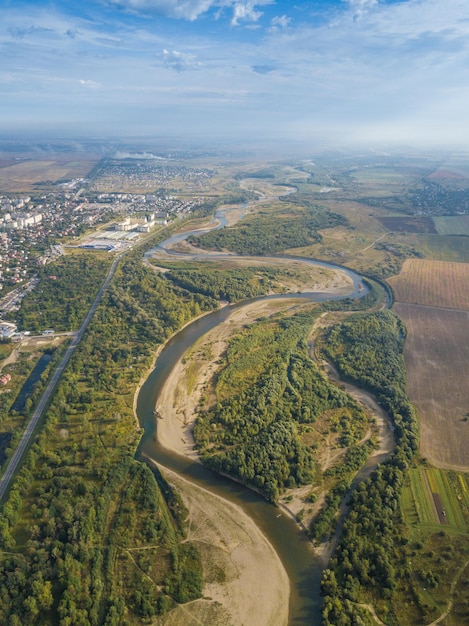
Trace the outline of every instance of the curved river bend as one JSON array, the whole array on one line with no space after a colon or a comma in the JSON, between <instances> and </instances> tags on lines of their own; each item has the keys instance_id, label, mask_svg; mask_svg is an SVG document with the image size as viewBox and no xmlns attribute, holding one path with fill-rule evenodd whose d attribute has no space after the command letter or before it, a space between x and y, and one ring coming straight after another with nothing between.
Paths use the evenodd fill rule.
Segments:
<instances>
[{"instance_id":1,"label":"curved river bend","mask_svg":"<svg viewBox=\"0 0 469 626\"><path fill-rule=\"evenodd\" d=\"M290 580L291 588L289 615L289 626L320 625L320 581L324 564L315 555L311 545L304 532L276 507L248 488L208 470L201 465L162 447L157 441L156 422L153 410L164 383L175 365L187 349L204 334L226 319L235 309L245 305L245 301L219 309L194 321L177 333L168 341L157 360L154 368L139 392L136 409L139 421L144 433L137 452L138 457L151 459L197 484L238 505L252 518L273 546L280 558ZM363 286L362 278L352 271L337 266L300 257L275 256L287 260L298 260L346 273L353 280L353 290L345 296L324 293L316 294L289 294L280 297L293 298L303 297L317 302L329 299L357 298L364 296L368 290ZM170 238L158 246L157 250L171 253L168 248L192 234L200 234L201 231L191 231ZM210 255L210 258L220 258L234 255ZM277 296L266 296L252 299L258 301ZM224 224L219 222L214 228L219 228ZM199 255L207 260L208 255ZM152 255L152 250L144 256Z\"/></svg>"}]
</instances>

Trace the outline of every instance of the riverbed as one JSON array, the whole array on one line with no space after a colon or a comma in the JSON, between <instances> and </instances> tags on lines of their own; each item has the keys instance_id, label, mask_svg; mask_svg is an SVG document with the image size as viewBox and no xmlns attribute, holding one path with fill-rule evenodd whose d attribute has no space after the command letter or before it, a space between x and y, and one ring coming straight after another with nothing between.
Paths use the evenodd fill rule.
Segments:
<instances>
[{"instance_id":1,"label":"riverbed","mask_svg":"<svg viewBox=\"0 0 469 626\"><path fill-rule=\"evenodd\" d=\"M238 508L253 521L278 556L289 581L289 589L284 590L285 601L289 604L286 619L290 625L309 624L313 626L320 623L320 585L323 563L314 551L304 532L285 514L254 492L231 480L218 475L205 468L197 461L163 447L157 439L158 421L155 414L155 408L166 380L186 350L206 333L228 318L238 308L245 306L245 302L224 307L193 321L170 339L158 357L155 367L140 390L136 406L137 416L145 432L137 453L162 468L168 468L176 483L175 475L223 499ZM288 294L281 298L296 299L301 298L318 302L330 299L355 298L364 296L367 292L361 277L352 271L329 264L303 258L276 255L276 259L294 260L345 273L350 285L346 293L342 290L338 293L334 289L317 293ZM157 250L151 251L145 256L168 254L187 259L188 255L172 251L172 246L180 243L191 234L200 234L207 231L209 226L197 231L192 231L177 235L159 245ZM243 624L256 626L281 625L286 622L277 611L277 624L266 617L264 622L260 622L253 616L253 622L233 622L233 626ZM255 594L269 584L268 571L263 579L259 579L257 588L245 591L249 594ZM189 256L189 258L233 258L233 255L207 254ZM219 227L223 223L222 216L219 211L211 227ZM256 303L280 296L265 296L250 301ZM274 595L282 593L278 589ZM268 258L262 257L264 263Z\"/></svg>"}]
</instances>

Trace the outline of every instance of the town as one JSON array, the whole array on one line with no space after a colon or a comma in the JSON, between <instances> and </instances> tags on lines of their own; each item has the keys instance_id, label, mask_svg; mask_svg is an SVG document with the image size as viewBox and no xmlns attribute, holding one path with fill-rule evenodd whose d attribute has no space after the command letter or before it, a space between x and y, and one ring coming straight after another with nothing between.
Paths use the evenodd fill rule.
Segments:
<instances>
[{"instance_id":1,"label":"town","mask_svg":"<svg viewBox=\"0 0 469 626\"><path fill-rule=\"evenodd\" d=\"M164 166L152 159L125 159L108 161L94 169L94 176L87 178L80 177L65 181L36 183L37 191L27 193L0 193L0 290L4 296L0 301L0 314L18 304L17 298L31 282L39 268L64 253L64 247L77 247L116 251L124 251L156 226L163 225L174 219L188 214L203 203L204 199L200 194L204 184L213 174L213 170L176 166ZM183 196L175 191L175 180L183 181L186 188ZM192 183L197 194L187 194L187 183Z\"/></svg>"}]
</instances>

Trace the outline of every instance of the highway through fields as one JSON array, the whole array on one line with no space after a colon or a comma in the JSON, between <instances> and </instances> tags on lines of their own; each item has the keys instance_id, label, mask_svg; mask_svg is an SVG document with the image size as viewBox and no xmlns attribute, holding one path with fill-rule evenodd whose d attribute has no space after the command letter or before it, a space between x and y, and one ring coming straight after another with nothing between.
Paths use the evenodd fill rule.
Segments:
<instances>
[{"instance_id":1,"label":"highway through fields","mask_svg":"<svg viewBox=\"0 0 469 626\"><path fill-rule=\"evenodd\" d=\"M117 256L114 260L104 282L95 298L88 312L82 325L73 338L64 355L53 374L23 434L18 446L12 456L3 474L0 478L0 501L2 500L9 487L13 477L31 440L36 427L51 396L60 377L67 365L73 353L80 342L102 298L104 291L108 286L115 272L118 263L121 257Z\"/></svg>"}]
</instances>

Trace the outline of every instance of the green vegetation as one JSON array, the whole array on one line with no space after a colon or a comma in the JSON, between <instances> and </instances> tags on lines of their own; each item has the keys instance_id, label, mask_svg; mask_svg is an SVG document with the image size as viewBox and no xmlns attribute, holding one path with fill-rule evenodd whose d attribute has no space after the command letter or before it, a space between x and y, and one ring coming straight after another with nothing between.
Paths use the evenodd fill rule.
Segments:
<instances>
[{"instance_id":1,"label":"green vegetation","mask_svg":"<svg viewBox=\"0 0 469 626\"><path fill-rule=\"evenodd\" d=\"M462 215L460 216L451 216L437 217L433 218L438 234L443 235L458 235L469 236L469 215Z\"/></svg>"},{"instance_id":2,"label":"green vegetation","mask_svg":"<svg viewBox=\"0 0 469 626\"><path fill-rule=\"evenodd\" d=\"M419 242L418 246L422 251L425 257L436 260L460 262L469 262L469 237L465 236L437 235L429 235L425 236L419 236Z\"/></svg>"},{"instance_id":3,"label":"green vegetation","mask_svg":"<svg viewBox=\"0 0 469 626\"><path fill-rule=\"evenodd\" d=\"M202 580L199 558L190 544L182 543L184 511L180 503L159 475L133 459L138 437L133 416L133 392L138 382L151 364L156 347L186 321L212 305L210 300L188 295L148 268L135 256L123 262L86 335L70 361L47 413L45 426L33 446L5 504L0 522L1 545L4 551L0 555L0 622L5 624L116 625L136 622L164 612L176 602L184 602L200 595Z\"/></svg>"},{"instance_id":4,"label":"green vegetation","mask_svg":"<svg viewBox=\"0 0 469 626\"><path fill-rule=\"evenodd\" d=\"M18 354L16 360L2 368L2 374L9 374L12 378L3 388L0 397L0 469L4 465L18 445L27 422L31 415L34 407L48 382L49 376L63 355L66 345L62 344L59 348L48 348L44 350L36 350L30 352L18 350ZM31 392L25 400L24 407L21 411L14 408L18 395L22 392L24 384L28 379L43 353L52 355L51 360L31 390Z\"/></svg>"},{"instance_id":5,"label":"green vegetation","mask_svg":"<svg viewBox=\"0 0 469 626\"><path fill-rule=\"evenodd\" d=\"M0 341L0 360L2 361L8 357L14 351L16 347L14 343L9 340L5 340L7 341Z\"/></svg>"},{"instance_id":6,"label":"green vegetation","mask_svg":"<svg viewBox=\"0 0 469 626\"><path fill-rule=\"evenodd\" d=\"M443 510L443 520L446 526L464 530L467 525L469 513L466 509L467 489L465 478L462 474L451 473L433 468L420 467L409 470L409 481L405 488L411 492L406 494L409 501L413 503L419 524L425 525L432 524L441 525L440 515Z\"/></svg>"},{"instance_id":7,"label":"green vegetation","mask_svg":"<svg viewBox=\"0 0 469 626\"><path fill-rule=\"evenodd\" d=\"M217 206L236 204L242 204L258 198L257 194L253 192L243 189L237 184L232 185L228 184L227 183L226 188L231 192L220 197L218 201Z\"/></svg>"},{"instance_id":8,"label":"green vegetation","mask_svg":"<svg viewBox=\"0 0 469 626\"><path fill-rule=\"evenodd\" d=\"M288 202L282 203L279 208L264 215L249 216L237 225L208 233L200 237L190 237L189 242L204 249L221 250L227 249L245 255L263 255L275 253L288 249L307 246L321 239L318 230L335 226L346 223L345 218L322 207L315 205L304 199L296 201L302 208L298 209L297 204L292 204L289 196ZM293 215L284 215L293 211Z\"/></svg>"},{"instance_id":9,"label":"green vegetation","mask_svg":"<svg viewBox=\"0 0 469 626\"><path fill-rule=\"evenodd\" d=\"M285 271L255 267L234 269L167 264L171 271L162 276L141 264L141 254L177 227L148 238L123 261L87 333L61 379L47 414L44 428L30 451L3 508L0 524L0 623L72 626L120 625L149 622L178 603L201 597L202 569L196 549L184 539L184 506L159 473L134 459L138 438L132 406L134 389L150 366L157 347L186 321L217 306L217 299L234 301L277 290ZM456 580L469 556L469 482L466 474L436 470L416 458L418 431L415 415L406 395L402 351L406 330L389 310L351 316L330 330L324 349L344 377L373 392L394 421L396 450L370 477L352 489L339 545L323 578L323 625L346 626L376 624L365 604L372 605L388 626L430 623L445 611L449 597L453 603L447 626L468 624L468 576ZM215 400L207 411L201 411L194 434L203 461L213 469L231 474L275 501L285 489L311 484L310 503L326 491L325 502L308 531L317 542L331 537L339 506L374 445L373 437L363 442L368 426L367 416L349 396L326 380L309 356L305 338L320 311L378 307L383 300L382 289L371 280L371 293L360 300L330 301L312 311L262 320L232 339L213 387ZM305 247L309 254L346 263L382 277L398 272L404 258L422 255L442 260L469 261L469 241L465 216L433 218L440 234L433 234L431 218L416 216L421 206L430 207L441 198L447 206L464 196L432 186L413 193L426 168L403 175L400 170L371 167L374 157L366 157L362 171L352 170L348 158L337 172L327 164L310 164L311 179L298 183L299 193L288 195L236 225L191 240L201 247L258 255ZM42 269L40 287L26 296L17 318L21 329L39 331L48 328L65 331L78 328L109 268L110 256L68 255ZM0 455L8 455L47 379L47 371L20 416L10 412L12 401L34 365L37 354L4 367L15 376L0 396ZM258 197L255 191L245 191L235 182L224 184L223 196L208 198L194 213L194 218L207 216L223 203L241 203ZM282 183L278 168L267 167L234 177L260 179L260 188ZM327 440L337 459L323 472L318 465L318 449ZM332 187L328 195L315 195L322 185ZM363 206L347 206L361 193ZM331 208L314 205L315 196ZM393 232L384 236L382 226Z\"/></svg>"},{"instance_id":10,"label":"green vegetation","mask_svg":"<svg viewBox=\"0 0 469 626\"><path fill-rule=\"evenodd\" d=\"M221 196L213 198L207 197L201 204L197 206L194 212L194 217L205 217L214 214L218 208L224 205L237 204L241 204L257 198L257 194L251 192L243 189L236 183L228 183L226 186L227 193Z\"/></svg>"},{"instance_id":11,"label":"green vegetation","mask_svg":"<svg viewBox=\"0 0 469 626\"><path fill-rule=\"evenodd\" d=\"M249 172L241 172L235 175L234 178L236 180L240 180L248 178L270 179L274 179L278 173L278 169L273 167L271 168L267 167Z\"/></svg>"},{"instance_id":12,"label":"green vegetation","mask_svg":"<svg viewBox=\"0 0 469 626\"><path fill-rule=\"evenodd\" d=\"M407 540L403 531L400 502L407 469L415 454L418 443L417 419L405 393L405 373L402 352L405 329L397 317L388 310L362 315L354 315L330 330L326 351L335 362L341 374L373 392L392 418L395 426L396 448L389 460L378 468L368 479L359 484L350 497L349 514L345 520L341 540L323 580L323 625L353 624L359 613L355 603L367 601L372 597L387 623L404 623L395 617L400 608L396 598L402 599L398 592L408 593L406 549ZM421 603L413 603L414 616L408 623L417 623L425 613Z\"/></svg>"},{"instance_id":13,"label":"green vegetation","mask_svg":"<svg viewBox=\"0 0 469 626\"><path fill-rule=\"evenodd\" d=\"M205 261L200 264L189 264L162 263L158 260L158 265L170 269L163 275L178 286L193 293L197 293L220 300L235 302L245 299L272 293L282 293L295 290L296 286L304 285L310 279L312 272L306 265L304 269L267 267L266 266L234 267L227 269L226 265Z\"/></svg>"},{"instance_id":14,"label":"green vegetation","mask_svg":"<svg viewBox=\"0 0 469 626\"><path fill-rule=\"evenodd\" d=\"M227 473L258 489L269 499L275 501L285 488L311 483L316 472L313 450L303 442L310 430L310 425L332 409L344 409L335 427L342 433L343 445L356 444L363 435L367 423L363 413L355 401L329 382L319 371L308 355L305 339L317 313L304 312L259 322L232 339L216 384L217 404L205 413L201 411L193 433L203 462L215 470Z\"/></svg>"},{"instance_id":15,"label":"green vegetation","mask_svg":"<svg viewBox=\"0 0 469 626\"><path fill-rule=\"evenodd\" d=\"M66 331L78 329L104 280L112 259L108 256L67 255L41 269L39 273L40 281L39 285L24 298L22 305L16 316L19 329L37 332L50 328L56 331Z\"/></svg>"},{"instance_id":16,"label":"green vegetation","mask_svg":"<svg viewBox=\"0 0 469 626\"><path fill-rule=\"evenodd\" d=\"M403 510L415 513L415 518L411 521L417 521L423 523L439 523L433 507L433 503L431 495L428 490L424 473L416 469L411 469L409 473L409 479L407 482L407 487L404 491L403 496ZM406 516L409 520L411 516L409 512Z\"/></svg>"},{"instance_id":17,"label":"green vegetation","mask_svg":"<svg viewBox=\"0 0 469 626\"><path fill-rule=\"evenodd\" d=\"M352 478L356 473L365 463L374 446L373 440L369 440L360 446L354 445L347 450L343 463L334 466L324 472L324 478L329 479L330 477L339 478L338 482L330 487L326 494L324 506L320 510L318 514L313 520L309 528L309 535L313 540L323 542L329 540L335 529L338 516L338 512L339 506L343 498L350 489Z\"/></svg>"},{"instance_id":18,"label":"green vegetation","mask_svg":"<svg viewBox=\"0 0 469 626\"><path fill-rule=\"evenodd\" d=\"M184 602L199 596L202 582L200 564L191 546L180 545L181 533L174 526L172 516L177 509L170 511L158 488L152 473L146 466L135 462L131 457L122 456L113 463L100 469L99 475L79 466L66 463L57 450L46 452L43 436L29 457L28 467L24 468L4 509L1 523L3 552L1 566L2 572L0 622L6 624L34 623L39 624L122 624L125 610L143 618L162 613L177 602ZM30 511L21 506L22 499L34 503Z\"/></svg>"},{"instance_id":19,"label":"green vegetation","mask_svg":"<svg viewBox=\"0 0 469 626\"><path fill-rule=\"evenodd\" d=\"M403 345L407 330L397 316L390 311L380 311L370 314L353 316L343 323L332 328L328 334L325 349L327 353L334 361L345 378L356 381L373 393L377 395L378 399L389 405L394 397L398 401L403 399L398 396L405 388L405 371L402 355Z\"/></svg>"},{"instance_id":20,"label":"green vegetation","mask_svg":"<svg viewBox=\"0 0 469 626\"><path fill-rule=\"evenodd\" d=\"M263 268L258 271L254 268L225 270L215 267L206 267L198 269L191 269L171 270L164 275L177 285L194 293L200 293L218 300L225 300L231 302L267 294L272 288L275 271ZM270 274L271 279L267 278Z\"/></svg>"},{"instance_id":21,"label":"green vegetation","mask_svg":"<svg viewBox=\"0 0 469 626\"><path fill-rule=\"evenodd\" d=\"M468 623L467 602L467 575L457 578L463 567L469 560L469 506L467 475L452 471L444 471L429 467L423 462L411 469L404 485L402 500L402 509L409 539L408 544L408 552L410 585L416 596L416 602L424 602L426 611L430 612L435 606L441 615L446 608L448 600L452 600L453 604L451 611L445 622L450 626L460 626Z\"/></svg>"}]
</instances>

